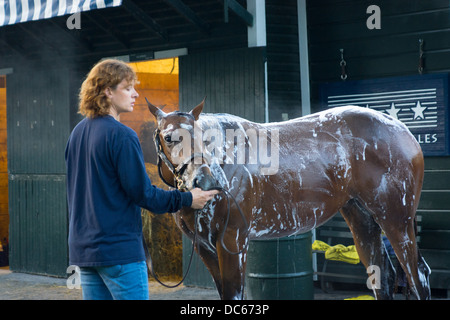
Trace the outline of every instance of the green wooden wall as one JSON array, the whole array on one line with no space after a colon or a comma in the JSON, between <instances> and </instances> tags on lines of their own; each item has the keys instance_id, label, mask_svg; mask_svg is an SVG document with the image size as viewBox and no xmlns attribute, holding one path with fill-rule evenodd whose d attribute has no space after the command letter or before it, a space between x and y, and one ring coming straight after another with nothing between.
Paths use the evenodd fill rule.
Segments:
<instances>
[{"instance_id":1,"label":"green wooden wall","mask_svg":"<svg viewBox=\"0 0 450 320\"><path fill-rule=\"evenodd\" d=\"M297 0L266 0L266 33L267 45L266 49L267 53L267 80L269 115L269 122L275 122L284 120L287 118L292 119L301 116L301 109L300 69L299 54L298 31Z\"/></svg>"},{"instance_id":2,"label":"green wooden wall","mask_svg":"<svg viewBox=\"0 0 450 320\"><path fill-rule=\"evenodd\" d=\"M59 69L48 67L17 66L12 74L8 74L7 101L7 132L9 187L10 243L10 267L12 271L61 276L66 276L68 258L67 245L67 215L64 152L67 139L70 132L69 95L70 85L70 74L67 69Z\"/></svg>"},{"instance_id":3,"label":"green wooden wall","mask_svg":"<svg viewBox=\"0 0 450 320\"><path fill-rule=\"evenodd\" d=\"M203 111L207 113L228 113L243 117L251 121L264 122L264 50L260 48L246 49L248 48L195 54L180 57L179 64L180 110L189 111L199 103L206 94L207 98ZM192 263L191 269L185 281L185 285L193 285L207 287L215 287L212 278L200 259L196 255ZM186 272L192 246L190 240L183 236L183 272Z\"/></svg>"},{"instance_id":4,"label":"green wooden wall","mask_svg":"<svg viewBox=\"0 0 450 320\"><path fill-rule=\"evenodd\" d=\"M396 76L402 76L418 74L419 58L419 39L424 40L424 73L448 73L450 69L450 2L442 0L419 1L403 0L390 1L386 0L369 1L327 0L313 1L307 1L309 42L310 71L313 111L319 111L319 85L324 82L341 81L340 48L344 49L344 55L348 80L369 79ZM431 280L432 288L450 289L450 157L425 157L425 180L418 212L422 217L422 227L420 235L420 246L427 261L432 269ZM367 7L373 4L379 6L381 14L381 30L371 30L367 28L366 22L370 15L366 13Z\"/></svg>"},{"instance_id":5,"label":"green wooden wall","mask_svg":"<svg viewBox=\"0 0 450 320\"><path fill-rule=\"evenodd\" d=\"M189 111L198 104L206 97L204 112L208 113L228 113L258 122L264 122L264 48L244 48L240 49L206 52L186 55L179 58L179 70L180 110Z\"/></svg>"}]
</instances>

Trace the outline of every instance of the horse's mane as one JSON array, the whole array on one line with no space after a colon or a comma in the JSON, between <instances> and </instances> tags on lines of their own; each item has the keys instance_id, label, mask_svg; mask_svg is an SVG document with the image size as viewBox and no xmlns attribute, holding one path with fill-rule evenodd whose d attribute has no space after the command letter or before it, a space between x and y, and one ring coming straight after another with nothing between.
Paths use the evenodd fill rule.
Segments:
<instances>
[{"instance_id":1,"label":"horse's mane","mask_svg":"<svg viewBox=\"0 0 450 320\"><path fill-rule=\"evenodd\" d=\"M183 116L194 119L194 117L191 113L179 111L174 111L173 113L179 116Z\"/></svg>"},{"instance_id":2,"label":"horse's mane","mask_svg":"<svg viewBox=\"0 0 450 320\"><path fill-rule=\"evenodd\" d=\"M242 123L250 123L250 121L241 117L225 113L202 113L199 119L203 124L203 129L210 127L213 123L223 129L226 128L237 128L241 127Z\"/></svg>"}]
</instances>

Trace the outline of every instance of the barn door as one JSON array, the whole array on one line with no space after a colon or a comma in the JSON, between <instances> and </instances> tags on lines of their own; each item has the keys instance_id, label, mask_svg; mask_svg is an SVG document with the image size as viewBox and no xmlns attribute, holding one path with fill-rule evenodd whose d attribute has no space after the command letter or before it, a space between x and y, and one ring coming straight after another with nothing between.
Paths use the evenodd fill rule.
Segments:
<instances>
[{"instance_id":1,"label":"barn door","mask_svg":"<svg viewBox=\"0 0 450 320\"><path fill-rule=\"evenodd\" d=\"M10 245L10 269L14 271L59 276L65 276L68 261L67 238L67 217L64 151L70 129L69 77L67 71L41 67L16 69L8 76L7 115L7 125L9 204L10 227L9 231Z\"/></svg>"}]
</instances>

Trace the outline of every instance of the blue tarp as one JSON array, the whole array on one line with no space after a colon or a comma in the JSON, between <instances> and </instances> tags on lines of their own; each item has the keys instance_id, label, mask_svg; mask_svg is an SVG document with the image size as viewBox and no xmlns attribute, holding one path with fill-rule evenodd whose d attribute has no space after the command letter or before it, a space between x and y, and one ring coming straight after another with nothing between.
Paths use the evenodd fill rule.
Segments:
<instances>
[{"instance_id":1,"label":"blue tarp","mask_svg":"<svg viewBox=\"0 0 450 320\"><path fill-rule=\"evenodd\" d=\"M120 6L123 0L41 0L0 0L0 27L2 26L15 24L23 22L46 19L58 16L62 16L79 12L112 7Z\"/></svg>"}]
</instances>

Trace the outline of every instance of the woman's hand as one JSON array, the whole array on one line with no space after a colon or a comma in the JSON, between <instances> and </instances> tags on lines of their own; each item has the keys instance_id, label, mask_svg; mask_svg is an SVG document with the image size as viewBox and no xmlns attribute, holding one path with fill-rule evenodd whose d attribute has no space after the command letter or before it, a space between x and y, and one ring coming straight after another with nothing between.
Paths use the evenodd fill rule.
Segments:
<instances>
[{"instance_id":1,"label":"woman's hand","mask_svg":"<svg viewBox=\"0 0 450 320\"><path fill-rule=\"evenodd\" d=\"M196 209L202 209L208 201L212 199L215 195L219 193L220 192L216 190L204 191L199 188L195 188L190 191L192 195L192 199L193 197L191 208Z\"/></svg>"}]
</instances>

